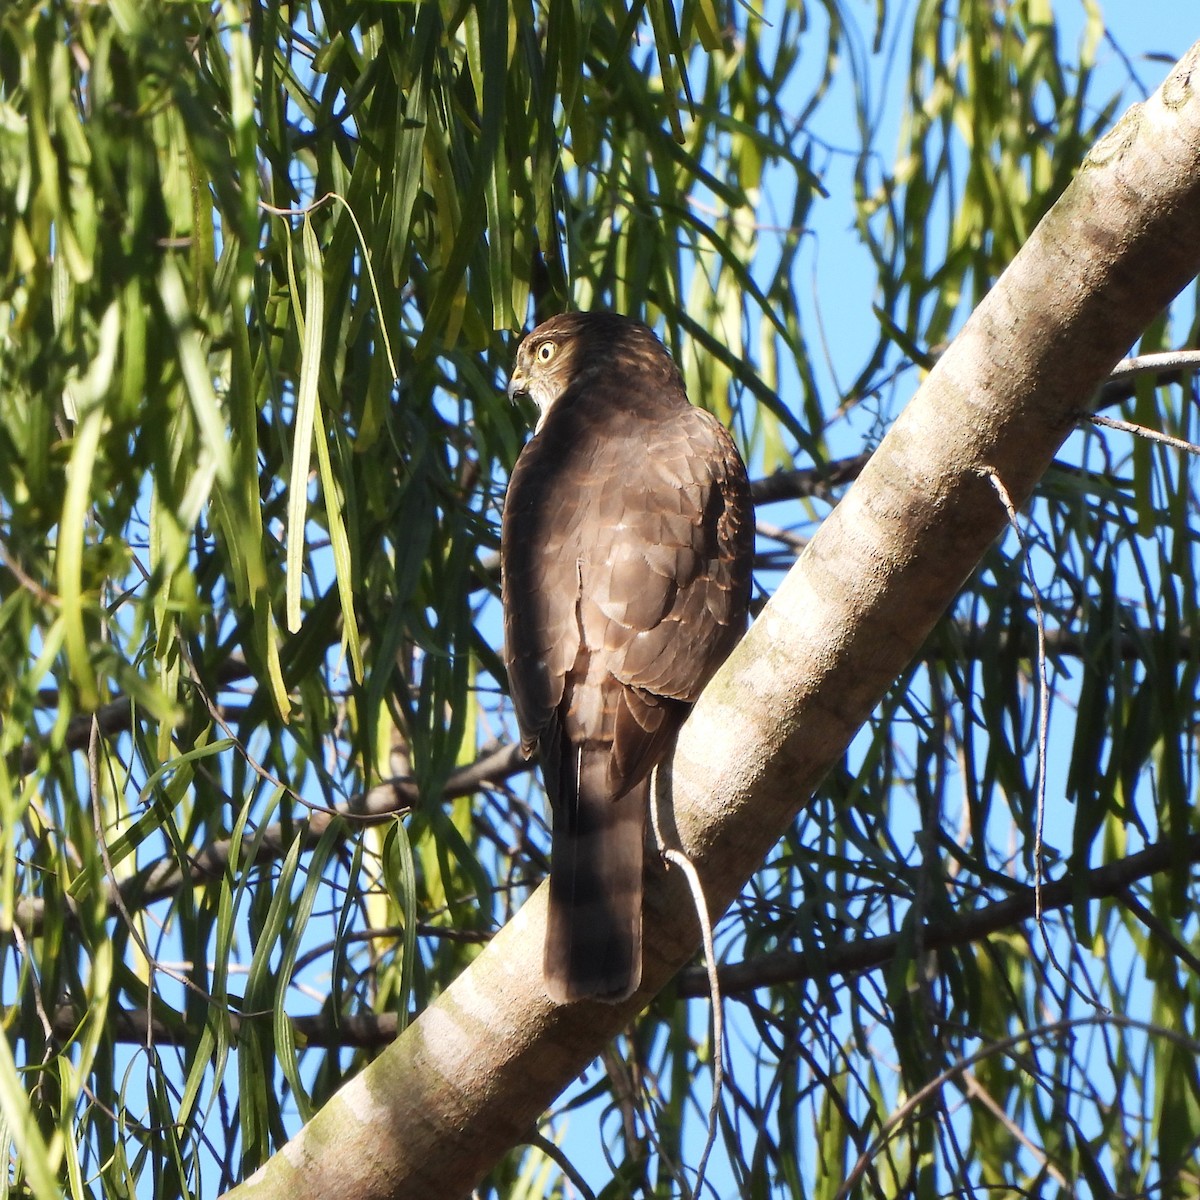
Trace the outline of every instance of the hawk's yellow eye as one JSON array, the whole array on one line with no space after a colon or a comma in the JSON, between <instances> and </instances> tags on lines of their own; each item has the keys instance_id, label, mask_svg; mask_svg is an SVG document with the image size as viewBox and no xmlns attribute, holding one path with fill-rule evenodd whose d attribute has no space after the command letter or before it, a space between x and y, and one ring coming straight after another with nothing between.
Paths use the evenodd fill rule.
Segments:
<instances>
[{"instance_id":1,"label":"hawk's yellow eye","mask_svg":"<svg viewBox=\"0 0 1200 1200\"><path fill-rule=\"evenodd\" d=\"M536 352L537 362L544 363L548 363L554 356L557 349L557 344L551 341L541 343Z\"/></svg>"}]
</instances>

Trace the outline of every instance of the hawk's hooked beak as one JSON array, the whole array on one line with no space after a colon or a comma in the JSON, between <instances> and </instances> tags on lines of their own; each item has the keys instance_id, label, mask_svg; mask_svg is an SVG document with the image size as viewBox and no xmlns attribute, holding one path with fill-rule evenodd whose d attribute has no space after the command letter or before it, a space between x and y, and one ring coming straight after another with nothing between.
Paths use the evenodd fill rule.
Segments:
<instances>
[{"instance_id":1,"label":"hawk's hooked beak","mask_svg":"<svg viewBox=\"0 0 1200 1200\"><path fill-rule=\"evenodd\" d=\"M529 379L525 371L515 366L506 390L510 402L515 400L518 395L528 394Z\"/></svg>"}]
</instances>

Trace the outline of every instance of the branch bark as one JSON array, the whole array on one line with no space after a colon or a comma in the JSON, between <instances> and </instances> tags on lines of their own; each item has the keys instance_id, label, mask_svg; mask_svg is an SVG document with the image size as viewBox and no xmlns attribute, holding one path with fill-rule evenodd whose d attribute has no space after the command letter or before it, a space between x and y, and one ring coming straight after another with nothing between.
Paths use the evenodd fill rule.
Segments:
<instances>
[{"instance_id":1,"label":"branch bark","mask_svg":"<svg viewBox=\"0 0 1200 1200\"><path fill-rule=\"evenodd\" d=\"M814 953L779 952L724 966L719 970L722 994L728 996L773 986L859 974L891 964L907 935L904 931L874 937L849 939ZM1181 863L1200 863L1200 835L1190 835L1182 847L1171 840L1158 841L1143 850L1095 868L1078 877L1070 874L1041 886L1040 904L1043 914L1064 908L1085 898L1090 900L1123 896L1136 881L1173 869ZM993 934L1015 930L1035 917L1039 901L1033 887L1023 886L1006 898L985 904L951 921L929 921L922 927L921 946L928 952L985 940ZM710 993L704 968L689 968L678 977L677 994L686 997L705 997Z\"/></svg>"},{"instance_id":2,"label":"branch bark","mask_svg":"<svg viewBox=\"0 0 1200 1200\"><path fill-rule=\"evenodd\" d=\"M921 643L1006 520L992 477L1021 505L1117 360L1200 266L1200 49L1196 44L1151 99L1133 108L1093 150L1082 170L968 322L703 697L680 737L660 822L696 865L714 913L724 910ZM540 965L545 889L535 895L443 996L232 1196L251 1197L459 1197L526 1133L549 1102L689 959L699 938L684 880L655 864L647 872L643 987L628 1003L555 1006L542 994Z\"/></svg>"},{"instance_id":3,"label":"branch bark","mask_svg":"<svg viewBox=\"0 0 1200 1200\"><path fill-rule=\"evenodd\" d=\"M285 857L299 837L305 851L314 848L330 824L339 817L347 820L347 828L380 823L421 803L420 790L410 777L398 777L383 781L331 809L314 809L307 820L287 824L275 822L260 832L245 835L237 846L232 839L216 839L192 856L185 865L175 858L166 858L124 880L108 882L106 901L109 912L116 914L123 905L136 910L177 892L181 887L198 885L226 871L236 849L247 866L269 863ZM517 743L503 743L485 752L474 762L452 772L442 790L441 799L447 801L473 794L488 784L498 784L531 768ZM46 901L36 897L24 897L15 905L14 920L26 934L37 936L41 931ZM128 714L129 704L123 701L118 705Z\"/></svg>"}]
</instances>

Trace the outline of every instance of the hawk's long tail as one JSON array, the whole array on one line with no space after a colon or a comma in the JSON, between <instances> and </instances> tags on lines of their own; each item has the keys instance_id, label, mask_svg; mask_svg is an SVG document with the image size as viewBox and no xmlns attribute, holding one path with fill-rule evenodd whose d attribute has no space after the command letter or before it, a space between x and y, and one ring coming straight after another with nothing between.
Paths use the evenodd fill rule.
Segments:
<instances>
[{"instance_id":1,"label":"hawk's long tail","mask_svg":"<svg viewBox=\"0 0 1200 1200\"><path fill-rule=\"evenodd\" d=\"M614 801L605 790L611 747L584 748L563 755L558 800L553 812L550 901L544 960L547 993L559 1003L590 997L615 1003L625 999L639 986L641 974L644 829L650 794L649 777Z\"/></svg>"}]
</instances>

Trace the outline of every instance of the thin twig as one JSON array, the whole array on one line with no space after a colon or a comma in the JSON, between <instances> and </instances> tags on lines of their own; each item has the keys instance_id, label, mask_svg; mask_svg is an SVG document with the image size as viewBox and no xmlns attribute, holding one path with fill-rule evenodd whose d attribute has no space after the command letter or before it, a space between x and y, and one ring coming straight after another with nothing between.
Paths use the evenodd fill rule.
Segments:
<instances>
[{"instance_id":1,"label":"thin twig","mask_svg":"<svg viewBox=\"0 0 1200 1200\"><path fill-rule=\"evenodd\" d=\"M810 539L804 536L761 520L756 522L756 530L759 536L781 543L797 555L806 547Z\"/></svg>"},{"instance_id":2,"label":"thin twig","mask_svg":"<svg viewBox=\"0 0 1200 1200\"><path fill-rule=\"evenodd\" d=\"M1190 442L1132 422L1096 415L1090 418L1093 424L1114 429L1152 440L1195 456L1200 456L1200 446Z\"/></svg>"},{"instance_id":3,"label":"thin twig","mask_svg":"<svg viewBox=\"0 0 1200 1200\"><path fill-rule=\"evenodd\" d=\"M40 981L35 963L29 952L26 940L19 925L13 924L13 934L19 954L25 958L31 984L35 1010L38 1016L48 1044L43 1062L43 1066L55 1054L55 1048L53 1044L54 1034L52 1023L45 1008Z\"/></svg>"},{"instance_id":4,"label":"thin twig","mask_svg":"<svg viewBox=\"0 0 1200 1200\"><path fill-rule=\"evenodd\" d=\"M1145 374L1162 375L1169 372L1192 373L1200 372L1200 349L1183 349L1131 357L1120 360L1111 370L1108 381L1113 383L1124 382Z\"/></svg>"},{"instance_id":5,"label":"thin twig","mask_svg":"<svg viewBox=\"0 0 1200 1200\"><path fill-rule=\"evenodd\" d=\"M869 1164L888 1142L893 1132L913 1113L948 1082L977 1064L998 1055L1007 1054L1019 1045L1031 1043L1041 1038L1054 1037L1090 1026L1109 1025L1139 1031L1151 1037L1161 1037L1193 1056L1200 1052L1197 1042L1179 1031L1114 1013L1102 1013L1089 1016L1062 1020L1017 1033L988 1045L949 1066L912 1095L891 1114L870 1146L860 1156L837 1193L836 1200L844 1200L850 1195Z\"/></svg>"},{"instance_id":6,"label":"thin twig","mask_svg":"<svg viewBox=\"0 0 1200 1200\"><path fill-rule=\"evenodd\" d=\"M383 344L393 382L397 381L399 376L386 324L383 318L382 305L368 246L361 226L349 202L337 192L328 192L317 199L310 205L300 209L281 209L260 200L258 206L265 211L285 219L292 216L301 216L307 219L310 214L319 208L336 201L342 205L355 229L366 274L371 288L379 323L376 331Z\"/></svg>"},{"instance_id":7,"label":"thin twig","mask_svg":"<svg viewBox=\"0 0 1200 1200\"><path fill-rule=\"evenodd\" d=\"M1156 380L1155 387L1182 382L1185 377L1200 372L1200 350L1187 349L1144 355L1121 360L1113 369L1108 378L1100 388L1093 407L1100 408L1119 403L1135 394L1135 383L1138 378L1145 375L1154 375Z\"/></svg>"},{"instance_id":8,"label":"thin twig","mask_svg":"<svg viewBox=\"0 0 1200 1200\"><path fill-rule=\"evenodd\" d=\"M126 903L116 876L104 828L99 771L100 733L98 721L93 720L92 738L88 752L88 768L94 831L111 899L137 948L151 966L203 999L210 1005L215 1003L214 999L187 975L160 962L151 950ZM148 1013L147 1036L153 1027L152 1009L156 994L152 987L148 992ZM153 1046L149 1040L146 1047Z\"/></svg>"},{"instance_id":9,"label":"thin twig","mask_svg":"<svg viewBox=\"0 0 1200 1200\"><path fill-rule=\"evenodd\" d=\"M1042 1167L1062 1189L1068 1189L1068 1183L1064 1174L1056 1167L1043 1147L1038 1146L1008 1114L1003 1107L979 1081L974 1071L968 1069L963 1071L962 1081L966 1095L982 1104L992 1115L995 1120L1004 1127L1012 1138L1021 1145L1035 1158L1040 1161Z\"/></svg>"},{"instance_id":10,"label":"thin twig","mask_svg":"<svg viewBox=\"0 0 1200 1200\"><path fill-rule=\"evenodd\" d=\"M1087 995L1058 961L1044 924L1042 903L1044 838L1050 696L1047 667L1046 628L1040 593L1035 580L1031 555L1021 530L1012 500L1003 482L995 471L988 469L985 473L995 489L1006 511L1009 523L1017 538L1034 604L1037 632L1038 746L1035 799L1034 892L1035 919L1048 959L1072 991L1092 1007L1103 1009L1096 999Z\"/></svg>"},{"instance_id":11,"label":"thin twig","mask_svg":"<svg viewBox=\"0 0 1200 1200\"><path fill-rule=\"evenodd\" d=\"M1042 918L1041 892L1043 879L1043 847L1048 744L1049 690L1047 672L1046 629L1040 594L1034 575L1031 557L1019 524L1015 507L1005 485L996 472L990 468L983 472L996 491L1006 512L1010 526L1014 532L1025 564L1027 578L1033 599L1037 631L1038 731L1038 751L1035 796L1034 896L1035 900L1035 917L1040 927ZM1047 950L1053 955L1047 942Z\"/></svg>"},{"instance_id":12,"label":"thin twig","mask_svg":"<svg viewBox=\"0 0 1200 1200\"><path fill-rule=\"evenodd\" d=\"M570 1159L554 1141L535 1131L526 1138L526 1144L537 1149L555 1163L578 1191L583 1200L595 1200L595 1194Z\"/></svg>"},{"instance_id":13,"label":"thin twig","mask_svg":"<svg viewBox=\"0 0 1200 1200\"><path fill-rule=\"evenodd\" d=\"M681 849L668 846L659 823L657 805L653 803L649 806L656 844L666 861L680 869L688 883L701 931L712 1013L713 1043L713 1093L709 1111L706 1141L697 1167L696 1182L692 1194L699 1197L702 1193L707 1163L715 1143L724 1077L724 1058L725 1040L722 997L717 968L711 921L702 885L692 862ZM656 784L660 776L655 770Z\"/></svg>"},{"instance_id":14,"label":"thin twig","mask_svg":"<svg viewBox=\"0 0 1200 1200\"><path fill-rule=\"evenodd\" d=\"M681 850L666 848L662 851L667 861L680 869L687 880L702 932L705 964L708 975L712 1013L713 1043L713 1094L709 1112L706 1141L697 1168L696 1181L693 1194L697 1196L702 1194L705 1173L709 1157L715 1143L724 1077L724 1065L725 1039L722 998L717 970L711 922L699 877L693 864Z\"/></svg>"},{"instance_id":15,"label":"thin twig","mask_svg":"<svg viewBox=\"0 0 1200 1200\"><path fill-rule=\"evenodd\" d=\"M22 587L31 593L39 602L56 609L62 604L58 597L49 592L28 574L12 553L4 540L0 538L0 562L7 566Z\"/></svg>"}]
</instances>

